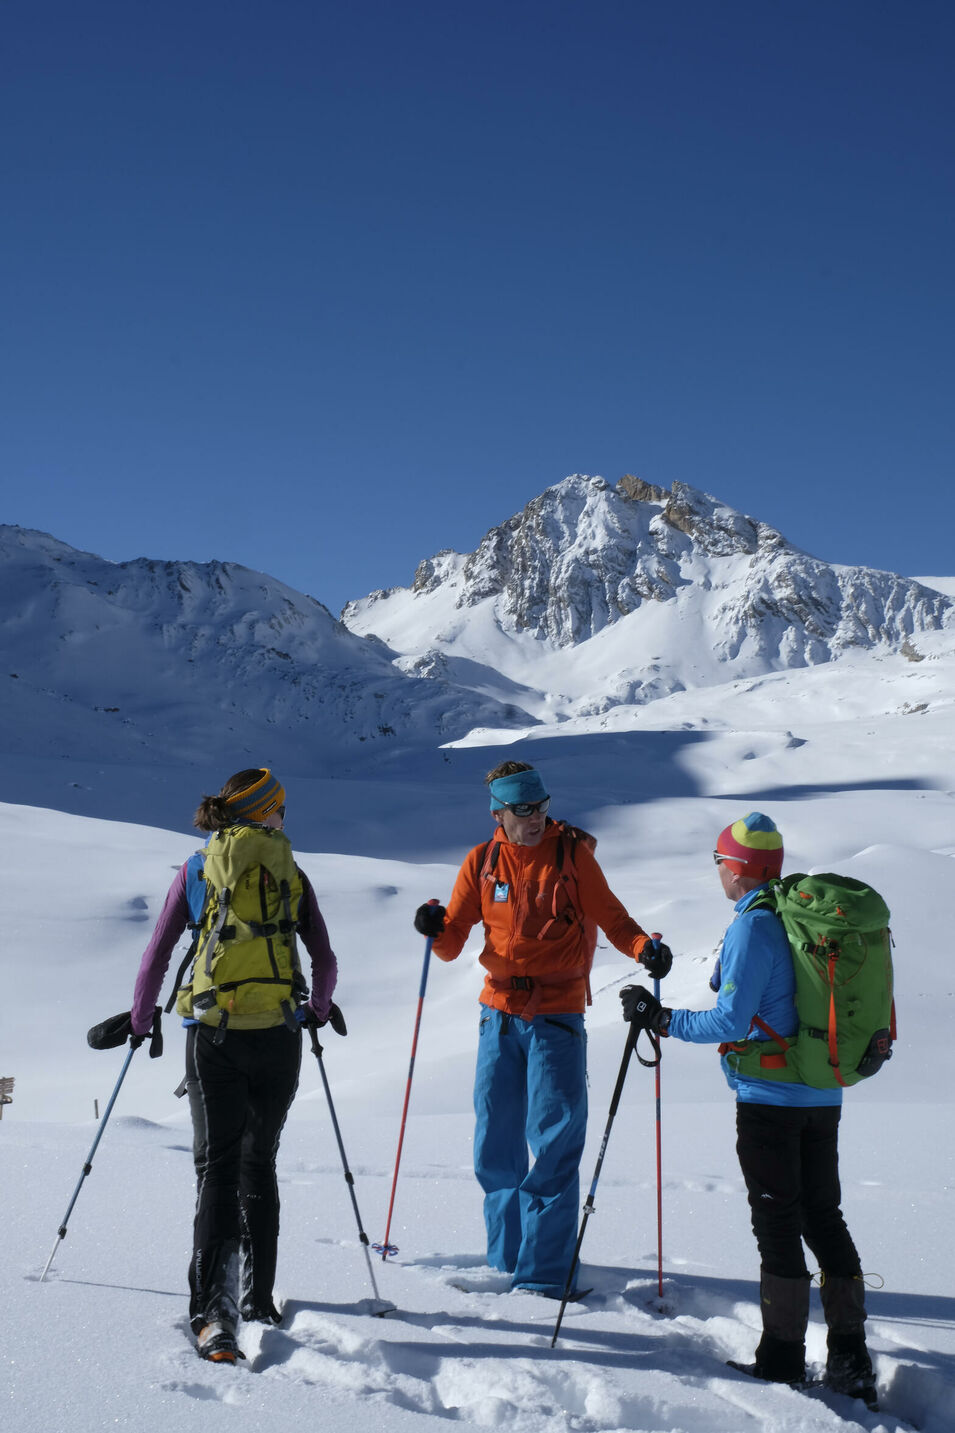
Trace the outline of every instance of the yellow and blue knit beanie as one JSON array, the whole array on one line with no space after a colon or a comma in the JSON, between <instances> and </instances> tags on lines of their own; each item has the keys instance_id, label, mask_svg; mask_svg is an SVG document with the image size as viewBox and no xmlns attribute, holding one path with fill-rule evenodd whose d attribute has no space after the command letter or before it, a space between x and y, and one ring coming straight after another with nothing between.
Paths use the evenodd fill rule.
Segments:
<instances>
[{"instance_id":1,"label":"yellow and blue knit beanie","mask_svg":"<svg viewBox=\"0 0 955 1433\"><path fill-rule=\"evenodd\" d=\"M238 819L253 822L260 822L285 803L286 796L285 789L268 768L261 768L260 778L242 791L226 798L226 803Z\"/></svg>"}]
</instances>

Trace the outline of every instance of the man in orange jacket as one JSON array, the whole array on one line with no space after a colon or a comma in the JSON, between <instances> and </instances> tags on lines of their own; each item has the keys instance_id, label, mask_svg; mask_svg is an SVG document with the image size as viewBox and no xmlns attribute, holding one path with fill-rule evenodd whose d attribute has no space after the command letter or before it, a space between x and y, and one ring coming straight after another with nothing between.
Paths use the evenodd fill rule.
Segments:
<instances>
[{"instance_id":1,"label":"man in orange jacket","mask_svg":"<svg viewBox=\"0 0 955 1433\"><path fill-rule=\"evenodd\" d=\"M524 763L507 761L486 776L496 828L491 839L471 851L460 869L448 907L424 905L415 913L416 930L434 939L433 953L446 962L458 957L473 926L483 921L486 941L480 959L485 970L474 1098L476 1118L473 1164L483 1192L489 1265L512 1274L512 1287L561 1298L576 1241L580 1162L586 1131L587 1105L584 1013L598 925L620 951L641 961L652 977L664 977L673 962L668 947L654 943L612 893L593 854L594 838L548 818L549 797L539 772Z\"/></svg>"}]
</instances>

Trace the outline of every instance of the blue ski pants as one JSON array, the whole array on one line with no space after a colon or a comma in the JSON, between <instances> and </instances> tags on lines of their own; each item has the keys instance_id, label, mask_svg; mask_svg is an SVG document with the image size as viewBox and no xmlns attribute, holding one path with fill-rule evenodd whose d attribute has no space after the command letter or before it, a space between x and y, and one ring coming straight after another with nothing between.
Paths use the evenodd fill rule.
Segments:
<instances>
[{"instance_id":1,"label":"blue ski pants","mask_svg":"<svg viewBox=\"0 0 955 1433\"><path fill-rule=\"evenodd\" d=\"M561 1297L576 1244L579 1197L579 1166L583 1151L587 1122L586 1039L582 1014L541 1014L528 1021L482 1006L474 1096L476 1123L474 1146L474 1171L483 1190L488 1264L512 1274L512 1286Z\"/></svg>"}]
</instances>

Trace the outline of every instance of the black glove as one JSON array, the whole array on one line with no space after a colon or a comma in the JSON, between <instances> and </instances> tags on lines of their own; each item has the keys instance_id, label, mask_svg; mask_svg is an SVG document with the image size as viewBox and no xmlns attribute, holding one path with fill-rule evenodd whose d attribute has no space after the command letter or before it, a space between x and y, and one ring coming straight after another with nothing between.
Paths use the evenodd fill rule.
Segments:
<instances>
[{"instance_id":1,"label":"black glove","mask_svg":"<svg viewBox=\"0 0 955 1433\"><path fill-rule=\"evenodd\" d=\"M414 927L421 934L432 939L441 935L444 929L446 909L434 900L421 906L417 909L414 919Z\"/></svg>"},{"instance_id":2,"label":"black glove","mask_svg":"<svg viewBox=\"0 0 955 1433\"><path fill-rule=\"evenodd\" d=\"M640 1029L645 1029L656 1034L666 1033L672 1011L664 1007L650 991L640 985L627 985L619 992L623 1010L623 1018Z\"/></svg>"},{"instance_id":3,"label":"black glove","mask_svg":"<svg viewBox=\"0 0 955 1433\"><path fill-rule=\"evenodd\" d=\"M343 1014L338 1006L332 1002L330 1006L328 1016L323 1020L319 1018L316 1011L309 1005L301 1007L299 1017L304 1027L314 1029L323 1028L327 1023L340 1036L347 1036L347 1026Z\"/></svg>"},{"instance_id":4,"label":"black glove","mask_svg":"<svg viewBox=\"0 0 955 1433\"><path fill-rule=\"evenodd\" d=\"M131 1012L122 1012L93 1027L88 1031L87 1038L90 1047L97 1050L112 1049L124 1044L128 1041L135 1050L147 1040L147 1035L133 1035L131 1020ZM150 1042L149 1054L151 1058L156 1058L162 1054L163 1040L161 1029L161 1007L155 1007L152 1026L149 1036Z\"/></svg>"},{"instance_id":5,"label":"black glove","mask_svg":"<svg viewBox=\"0 0 955 1433\"><path fill-rule=\"evenodd\" d=\"M131 1019L129 1011L108 1018L88 1031L87 1040L90 1047L96 1050L103 1050L115 1048L126 1043L132 1034Z\"/></svg>"},{"instance_id":6,"label":"black glove","mask_svg":"<svg viewBox=\"0 0 955 1433\"><path fill-rule=\"evenodd\" d=\"M348 1035L347 1026L342 1012L336 1004L332 1003L329 1012L328 1021L335 1033L343 1037Z\"/></svg>"},{"instance_id":7,"label":"black glove","mask_svg":"<svg viewBox=\"0 0 955 1433\"><path fill-rule=\"evenodd\" d=\"M643 949L639 958L650 976L656 979L663 979L671 970L673 958L670 948L655 937Z\"/></svg>"}]
</instances>

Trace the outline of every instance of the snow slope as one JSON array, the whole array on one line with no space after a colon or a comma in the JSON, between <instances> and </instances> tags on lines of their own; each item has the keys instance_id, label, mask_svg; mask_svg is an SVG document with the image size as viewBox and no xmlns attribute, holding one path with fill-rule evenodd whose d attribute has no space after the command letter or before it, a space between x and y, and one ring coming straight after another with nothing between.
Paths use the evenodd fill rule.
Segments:
<instances>
[{"instance_id":1,"label":"snow slope","mask_svg":"<svg viewBox=\"0 0 955 1433\"><path fill-rule=\"evenodd\" d=\"M164 1058L135 1058L46 1283L37 1282L85 1160L124 1054L90 1052L84 1033L93 1022L128 1005L138 959L174 869L194 847L185 806L177 832L22 805L0 805L0 835L9 905L0 1024L0 1072L16 1075L15 1098L0 1124L4 1226L0 1331L12 1433L260 1429L264 1420L351 1433L358 1419L382 1433L425 1433L446 1423L527 1433L704 1433L949 1430L955 1425L955 1300L951 1280L955 1059L948 895L955 855L955 662L942 637L922 662L873 657L675 696L629 713L631 729L550 727L519 742L544 770L559 813L594 829L609 880L643 924L662 929L678 956L663 991L669 1003L706 1006L712 953L728 916L709 857L715 831L752 806L768 808L786 833L788 869L835 869L872 881L893 909L900 1044L885 1072L847 1097L842 1139L843 1203L869 1275L870 1337L884 1410L876 1415L836 1397L754 1384L725 1368L726 1358L751 1356L758 1326L756 1253L733 1146L733 1105L709 1049L668 1044L663 1071L665 1298L657 1297L653 1078L634 1065L612 1135L583 1254L590 1299L569 1309L556 1350L549 1348L555 1307L530 1295L511 1295L483 1264L480 1201L470 1168L470 1088L477 1020L477 941L454 966L431 968L392 1235L401 1253L374 1278L399 1315L372 1318L373 1293L314 1061L309 1054L279 1157L284 1216L278 1284L288 1318L280 1330L245 1329L246 1363L234 1370L201 1364L187 1340L185 1280L193 1192L188 1114L171 1094L182 1073L182 1033L169 1021ZM516 737L505 731L433 754L405 750L393 769L370 765L360 779L345 779L327 844L299 854L318 891L342 968L338 998L350 1021L347 1040L328 1035L325 1057L366 1233L382 1237L423 952L410 915L424 898L446 895L464 850L489 829L479 776ZM591 1175L625 1038L616 993L634 967L600 941L589 1017L591 1121L582 1184ZM333 785L289 783L290 836L301 847L296 818ZM103 796L121 802L123 771L102 766ZM821 1361L825 1335L815 1302L809 1356Z\"/></svg>"},{"instance_id":2,"label":"snow slope","mask_svg":"<svg viewBox=\"0 0 955 1433\"><path fill-rule=\"evenodd\" d=\"M477 716L507 725L517 714L445 682L423 682L400 672L380 641L355 638L318 602L267 576L232 563L136 561L118 564L75 550L42 533L0 525L0 647L5 698L0 708L0 750L30 760L46 756L138 766L206 767L214 759L236 769L248 764L250 748L269 753L276 763L334 772L369 748L446 739L465 733Z\"/></svg>"}]
</instances>

